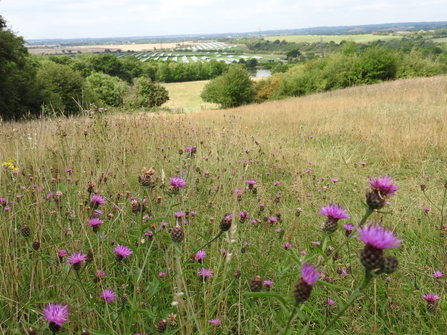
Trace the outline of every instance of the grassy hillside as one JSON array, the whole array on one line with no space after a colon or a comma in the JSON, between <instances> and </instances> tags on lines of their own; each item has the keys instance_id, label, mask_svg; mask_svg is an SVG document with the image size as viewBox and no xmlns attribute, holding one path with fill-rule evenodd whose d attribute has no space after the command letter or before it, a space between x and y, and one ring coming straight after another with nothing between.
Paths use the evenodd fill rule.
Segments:
<instances>
[{"instance_id":1,"label":"grassy hillside","mask_svg":"<svg viewBox=\"0 0 447 335\"><path fill-rule=\"evenodd\" d=\"M42 312L49 303L68 305L69 315L63 325L66 334L80 334L84 329L93 334L231 334L321 334L331 324L332 334L446 334L445 277L433 277L434 271L446 272L445 212L447 144L447 80L446 76L389 82L228 110L209 110L183 115L124 114L108 115L99 111L77 118L2 124L0 128L2 167L0 171L0 276L0 332L5 334L26 333L30 327L45 335L56 328ZM386 256L395 256L400 263L396 273L375 275L361 292L355 290L363 284L365 271L359 259L365 244L354 235L346 237L345 222L357 226L365 213L365 190L370 191L370 178L389 175L399 187L395 195L387 197L384 209L369 216L368 222L381 222L402 241L400 246L384 251ZM321 275L307 301L294 308L304 263L311 263ZM339 205L351 218L340 220L336 231L328 235L321 228L328 218L319 212L331 202ZM433 309L421 296L430 293L440 297ZM117 246L127 246L132 253L117 259ZM92 201L100 195L105 203ZM84 257L72 256L79 251Z\"/></svg>"}]
</instances>

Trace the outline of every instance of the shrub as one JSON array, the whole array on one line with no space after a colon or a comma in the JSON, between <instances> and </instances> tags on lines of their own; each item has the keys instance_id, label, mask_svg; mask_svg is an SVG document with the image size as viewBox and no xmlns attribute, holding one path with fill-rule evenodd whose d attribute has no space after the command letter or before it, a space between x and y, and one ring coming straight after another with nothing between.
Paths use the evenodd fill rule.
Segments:
<instances>
[{"instance_id":1,"label":"shrub","mask_svg":"<svg viewBox=\"0 0 447 335\"><path fill-rule=\"evenodd\" d=\"M111 76L103 73L95 73L86 78L85 86L87 91L91 96L90 102L94 102L99 105L107 104L105 105L116 107L122 105L124 100L124 96L128 89L128 84L122 80L116 77Z\"/></svg>"},{"instance_id":2,"label":"shrub","mask_svg":"<svg viewBox=\"0 0 447 335\"><path fill-rule=\"evenodd\" d=\"M210 81L205 87L201 95L202 99L207 102L217 103L221 105L222 108L235 107L253 102L254 98L254 90L253 83L250 78L248 71L240 65L236 64L232 64L226 73Z\"/></svg>"},{"instance_id":3,"label":"shrub","mask_svg":"<svg viewBox=\"0 0 447 335\"><path fill-rule=\"evenodd\" d=\"M142 107L158 107L162 105L169 100L169 95L168 91L164 87L159 84L155 83L149 78L136 78L133 93L129 97L127 103L131 107L135 108Z\"/></svg>"},{"instance_id":4,"label":"shrub","mask_svg":"<svg viewBox=\"0 0 447 335\"><path fill-rule=\"evenodd\" d=\"M58 111L64 114L76 113L80 111L79 105L82 101L84 80L79 72L73 71L69 65L58 64L51 62L44 63L38 71L36 77L36 81L41 91L43 103L50 106L54 111Z\"/></svg>"}]
</instances>

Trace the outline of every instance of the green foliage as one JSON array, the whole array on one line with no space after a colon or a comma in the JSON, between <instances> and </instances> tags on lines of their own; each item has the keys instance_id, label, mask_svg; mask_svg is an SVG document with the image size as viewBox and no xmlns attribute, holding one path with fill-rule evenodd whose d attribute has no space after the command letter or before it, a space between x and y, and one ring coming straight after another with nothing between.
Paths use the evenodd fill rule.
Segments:
<instances>
[{"instance_id":1,"label":"green foliage","mask_svg":"<svg viewBox=\"0 0 447 335\"><path fill-rule=\"evenodd\" d=\"M138 78L135 82L135 88L134 96L129 99L128 104L132 107L146 107L150 108L154 107L158 107L162 105L169 100L169 96L168 92L164 87L159 84L155 83L151 80L147 78Z\"/></svg>"},{"instance_id":2,"label":"green foliage","mask_svg":"<svg viewBox=\"0 0 447 335\"><path fill-rule=\"evenodd\" d=\"M22 37L18 37L11 31L5 28L6 24L2 17L0 17L0 117L5 120L18 119L30 114L37 114L39 110L39 94L34 81L37 66L34 60L29 54L27 49L24 45L24 41Z\"/></svg>"},{"instance_id":3,"label":"green foliage","mask_svg":"<svg viewBox=\"0 0 447 335\"><path fill-rule=\"evenodd\" d=\"M286 57L289 58L295 58L300 56L301 54L301 53L298 49L294 49L286 53Z\"/></svg>"},{"instance_id":4,"label":"green foliage","mask_svg":"<svg viewBox=\"0 0 447 335\"><path fill-rule=\"evenodd\" d=\"M220 76L210 81L205 87L201 95L202 99L207 102L216 103L220 104L222 108L236 107L253 102L254 98L254 88L248 72L245 68L238 64L232 64L227 72Z\"/></svg>"},{"instance_id":5,"label":"green foliage","mask_svg":"<svg viewBox=\"0 0 447 335\"><path fill-rule=\"evenodd\" d=\"M85 84L86 90L92 95L88 102L94 102L98 105L107 104L105 105L116 107L122 105L124 97L128 89L129 85L125 82L117 77L113 77L109 75L102 73L95 73L86 78Z\"/></svg>"},{"instance_id":6,"label":"green foliage","mask_svg":"<svg viewBox=\"0 0 447 335\"><path fill-rule=\"evenodd\" d=\"M395 77L397 69L397 58L395 54L389 49L385 48L373 47L369 47L364 53L360 54L359 64L359 68L361 80L362 83L370 83L379 82L385 80L393 79Z\"/></svg>"},{"instance_id":7,"label":"green foliage","mask_svg":"<svg viewBox=\"0 0 447 335\"><path fill-rule=\"evenodd\" d=\"M81 75L81 74L73 70L70 66L49 62L42 65L38 71L36 77L36 82L41 91L43 104L50 108L52 110L66 115L76 113L80 111L79 104L82 104L83 100L83 92L84 80Z\"/></svg>"}]
</instances>

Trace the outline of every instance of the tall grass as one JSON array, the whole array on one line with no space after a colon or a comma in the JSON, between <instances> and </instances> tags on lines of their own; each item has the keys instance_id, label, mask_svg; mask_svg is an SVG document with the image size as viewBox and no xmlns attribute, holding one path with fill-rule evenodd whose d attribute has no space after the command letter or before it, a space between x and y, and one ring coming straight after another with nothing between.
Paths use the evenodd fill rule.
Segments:
<instances>
[{"instance_id":1,"label":"tall grass","mask_svg":"<svg viewBox=\"0 0 447 335\"><path fill-rule=\"evenodd\" d=\"M382 213L374 213L369 219L396 231L403 244L391 253L401 261L398 271L390 276L378 275L336 323L333 334L397 334L446 333L445 278L433 279L434 270L446 271L445 242L445 188L447 81L444 76L391 82L229 110L205 111L187 115L111 114L96 113L77 118L1 124L0 156L5 163L0 172L0 197L5 199L0 208L0 311L0 332L5 334L26 333L30 327L40 334L49 333L49 326L41 310L50 303L69 305L69 317L63 328L68 334L80 334L84 329L93 334L152 334L162 330L166 319L168 334L283 334L290 319L289 334L319 334L330 322L362 280L363 269L358 259L364 243L355 238L346 239L342 226L328 238L320 228L325 219L318 211L330 202L339 203L352 217L342 221L357 225L364 213L365 190L371 177L389 174L400 187ZM313 263L323 275L314 288L311 298L293 313L293 291L305 262ZM100 206L102 224L96 234L88 223L95 214L91 198L95 193L104 197L106 203ZM255 276L274 281L270 291L257 294L250 292L250 283ZM435 314L428 312L422 295L431 292L441 297ZM77 272L67 260L69 256L80 251L88 257ZM131 256L117 262L114 250L120 244L132 249ZM171 241L171 233L178 222L186 236L178 243ZM107 303L100 297L104 289L112 289L116 295L115 302ZM170 178L175 176L185 179L186 187L177 190L170 185ZM220 223L231 212L233 216L231 228L221 234ZM144 169L153 168L149 187L141 184ZM198 274L200 268L210 269L213 275L205 279ZM195 257L197 250L207 251L205 259L200 264ZM249 189L248 179L256 180L256 192ZM65 249L68 254L60 260L57 252ZM191 146L197 147L197 154L185 152ZM250 216L243 221L238 214L244 211ZM327 305L326 298L334 300L336 305ZM105 277L98 277L97 270L105 271ZM220 326L209 322L220 318Z\"/></svg>"}]
</instances>

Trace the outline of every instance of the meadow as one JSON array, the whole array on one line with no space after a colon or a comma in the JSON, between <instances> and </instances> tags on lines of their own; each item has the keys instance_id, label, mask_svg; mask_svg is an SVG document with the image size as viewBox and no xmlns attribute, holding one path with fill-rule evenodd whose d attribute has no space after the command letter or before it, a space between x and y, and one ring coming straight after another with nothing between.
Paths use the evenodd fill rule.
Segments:
<instances>
[{"instance_id":1,"label":"meadow","mask_svg":"<svg viewBox=\"0 0 447 335\"><path fill-rule=\"evenodd\" d=\"M226 110L208 110L182 115L155 113L109 113L97 105L78 117L1 124L0 227L0 334L156 334L445 334L447 330L446 301L446 231L445 221L447 141L447 77L441 76L382 83ZM400 266L365 265L364 239L359 239L367 227L377 228L378 222L384 226L372 239L386 235L386 260L397 259ZM388 193L377 193L373 182L387 177ZM370 198L375 195L384 208L372 207Z\"/></svg>"},{"instance_id":2,"label":"meadow","mask_svg":"<svg viewBox=\"0 0 447 335\"><path fill-rule=\"evenodd\" d=\"M322 41L327 43L332 41L336 43L340 43L342 41L353 41L357 43L367 43L379 40L402 39L402 36L381 35L369 34L358 34L360 35L353 34L348 35L301 35L279 36L272 36L264 37L265 40L273 41L278 40L284 40L288 42L303 43L318 43Z\"/></svg>"}]
</instances>

